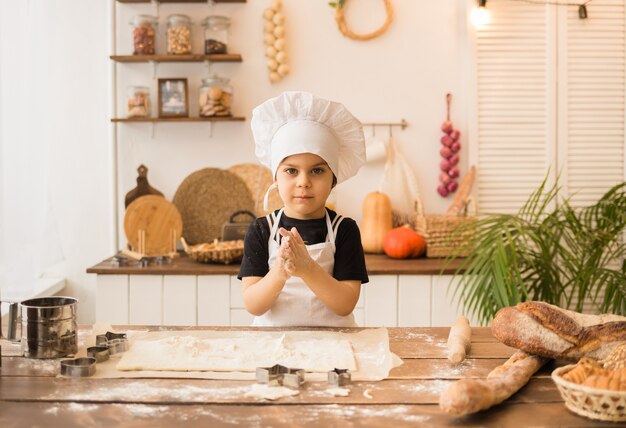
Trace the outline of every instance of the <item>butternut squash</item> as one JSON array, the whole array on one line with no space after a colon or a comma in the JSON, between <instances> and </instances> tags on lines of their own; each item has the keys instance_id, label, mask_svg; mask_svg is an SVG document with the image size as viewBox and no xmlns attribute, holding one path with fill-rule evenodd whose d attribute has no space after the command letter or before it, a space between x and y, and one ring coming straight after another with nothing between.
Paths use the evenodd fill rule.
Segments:
<instances>
[{"instance_id":1,"label":"butternut squash","mask_svg":"<svg viewBox=\"0 0 626 428\"><path fill-rule=\"evenodd\" d=\"M393 227L392 218L392 209L390 200L388 196L381 192L373 192L366 195L363 205L363 215L361 229L361 235L362 245L365 253L383 254L384 250L383 243L386 235Z\"/></svg>"}]
</instances>

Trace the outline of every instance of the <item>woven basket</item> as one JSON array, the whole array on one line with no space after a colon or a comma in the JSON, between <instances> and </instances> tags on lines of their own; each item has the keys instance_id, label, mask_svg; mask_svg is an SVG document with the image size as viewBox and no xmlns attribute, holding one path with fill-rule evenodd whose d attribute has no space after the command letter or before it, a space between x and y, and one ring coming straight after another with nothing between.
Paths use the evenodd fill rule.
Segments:
<instances>
[{"instance_id":1,"label":"woven basket","mask_svg":"<svg viewBox=\"0 0 626 428\"><path fill-rule=\"evenodd\" d=\"M476 211L476 203L473 197L468 197L463 214L458 216L446 215L424 215L422 200L418 198L415 203L416 214L415 219L415 230L426 239L426 257L467 256L471 248L467 248L459 252L459 246L461 246L467 237L472 235L475 229L470 227L465 229L463 233L454 233L459 228L474 224L477 220Z\"/></svg>"},{"instance_id":2,"label":"woven basket","mask_svg":"<svg viewBox=\"0 0 626 428\"><path fill-rule=\"evenodd\" d=\"M213 263L228 264L239 261L242 259L244 251L244 240L224 241L218 241L217 239L211 244L207 243L194 245L192 246L187 244L184 238L180 238L186 253L193 261L204 263Z\"/></svg>"},{"instance_id":3,"label":"woven basket","mask_svg":"<svg viewBox=\"0 0 626 428\"><path fill-rule=\"evenodd\" d=\"M626 421L626 391L618 391L594 388L570 382L562 378L563 375L577 366L572 364L555 369L552 373L552 378L556 384L565 402L566 407L571 411L582 416L592 419L615 422L622 422Z\"/></svg>"}]
</instances>

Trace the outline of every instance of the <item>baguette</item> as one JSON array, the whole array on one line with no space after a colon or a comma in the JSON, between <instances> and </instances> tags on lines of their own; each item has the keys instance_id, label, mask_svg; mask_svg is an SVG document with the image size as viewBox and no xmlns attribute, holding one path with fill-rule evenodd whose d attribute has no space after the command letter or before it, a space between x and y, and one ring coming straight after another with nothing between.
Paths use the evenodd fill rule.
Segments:
<instances>
[{"instance_id":1,"label":"baguette","mask_svg":"<svg viewBox=\"0 0 626 428\"><path fill-rule=\"evenodd\" d=\"M489 373L486 379L461 379L453 384L441 394L439 402L440 407L444 412L457 416L469 415L487 409L504 401L524 386L535 372L549 360L541 357L527 354L521 351L517 351L502 365L497 367Z\"/></svg>"},{"instance_id":2,"label":"baguette","mask_svg":"<svg viewBox=\"0 0 626 428\"><path fill-rule=\"evenodd\" d=\"M448 359L454 364L459 364L465 359L466 355L470 350L471 344L471 330L468 319L464 316L459 316L456 321L455 325L450 330L450 331L447 343L448 349Z\"/></svg>"},{"instance_id":3,"label":"baguette","mask_svg":"<svg viewBox=\"0 0 626 428\"><path fill-rule=\"evenodd\" d=\"M532 301L519 304L513 307L507 307L498 311L493 321L492 330L495 337L506 345L534 354L550 358L578 361L581 357L589 357L597 359L605 359L613 349L626 340L626 317L608 314L596 315L582 314L560 308L543 302Z\"/></svg>"},{"instance_id":4,"label":"baguette","mask_svg":"<svg viewBox=\"0 0 626 428\"><path fill-rule=\"evenodd\" d=\"M472 165L472 166L466 175L462 180L459 186L456 194L452 202L447 211L447 215L451 215L456 216L461 215L461 212L465 206L470 195L473 184L475 179L476 173L476 166Z\"/></svg>"}]
</instances>

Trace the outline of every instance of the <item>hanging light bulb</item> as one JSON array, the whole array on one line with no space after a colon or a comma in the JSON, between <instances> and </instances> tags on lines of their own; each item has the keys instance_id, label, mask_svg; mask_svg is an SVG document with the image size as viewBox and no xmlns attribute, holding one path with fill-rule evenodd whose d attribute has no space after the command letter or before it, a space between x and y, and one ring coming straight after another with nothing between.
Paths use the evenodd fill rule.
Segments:
<instances>
[{"instance_id":1,"label":"hanging light bulb","mask_svg":"<svg viewBox=\"0 0 626 428\"><path fill-rule=\"evenodd\" d=\"M586 3L580 5L578 10L579 18L580 19L586 19L588 18L588 14L586 6Z\"/></svg>"},{"instance_id":2,"label":"hanging light bulb","mask_svg":"<svg viewBox=\"0 0 626 428\"><path fill-rule=\"evenodd\" d=\"M475 28L479 29L489 23L491 17L489 12L486 7L487 0L477 0L477 6L471 12L471 21Z\"/></svg>"}]
</instances>

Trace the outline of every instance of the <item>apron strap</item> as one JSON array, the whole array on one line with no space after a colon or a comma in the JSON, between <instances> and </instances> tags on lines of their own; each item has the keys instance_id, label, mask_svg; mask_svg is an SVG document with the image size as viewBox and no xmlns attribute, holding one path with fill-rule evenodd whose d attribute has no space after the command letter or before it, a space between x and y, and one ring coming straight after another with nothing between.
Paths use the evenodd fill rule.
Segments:
<instances>
[{"instance_id":1,"label":"apron strap","mask_svg":"<svg viewBox=\"0 0 626 428\"><path fill-rule=\"evenodd\" d=\"M273 223L274 224L270 223L269 218L268 219L268 224L270 227L270 235L268 241L268 245L270 244L272 240L274 240L278 243L280 244L280 241L277 235L278 227L280 219L285 208L281 208L277 216L275 216ZM274 212L270 215L274 216Z\"/></svg>"},{"instance_id":2,"label":"apron strap","mask_svg":"<svg viewBox=\"0 0 626 428\"><path fill-rule=\"evenodd\" d=\"M328 221L329 217L327 213L327 225L328 229L327 242L331 243L333 247L333 251L336 251L335 244L336 238L339 225L344 217L338 214L336 216L333 220L332 223Z\"/></svg>"}]
</instances>

